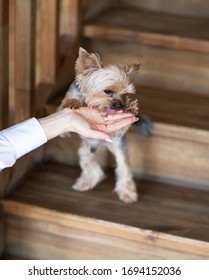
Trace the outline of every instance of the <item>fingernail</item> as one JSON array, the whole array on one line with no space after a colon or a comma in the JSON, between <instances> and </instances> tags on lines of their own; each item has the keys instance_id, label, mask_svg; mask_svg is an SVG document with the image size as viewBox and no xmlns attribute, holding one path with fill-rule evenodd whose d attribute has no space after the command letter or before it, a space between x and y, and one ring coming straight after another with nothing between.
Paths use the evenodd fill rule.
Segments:
<instances>
[{"instance_id":1,"label":"fingernail","mask_svg":"<svg viewBox=\"0 0 209 280\"><path fill-rule=\"evenodd\" d=\"M139 118L134 117L133 120L133 122L135 122L139 120Z\"/></svg>"},{"instance_id":2,"label":"fingernail","mask_svg":"<svg viewBox=\"0 0 209 280\"><path fill-rule=\"evenodd\" d=\"M113 141L113 140L109 138L107 138L103 139L107 142L112 143Z\"/></svg>"}]
</instances>

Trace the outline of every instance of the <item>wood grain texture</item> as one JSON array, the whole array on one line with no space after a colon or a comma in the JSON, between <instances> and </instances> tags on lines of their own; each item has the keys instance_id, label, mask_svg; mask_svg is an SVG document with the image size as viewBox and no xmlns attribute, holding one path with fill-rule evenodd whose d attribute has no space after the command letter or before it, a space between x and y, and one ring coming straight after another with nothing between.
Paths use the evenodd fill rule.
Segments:
<instances>
[{"instance_id":1,"label":"wood grain texture","mask_svg":"<svg viewBox=\"0 0 209 280\"><path fill-rule=\"evenodd\" d=\"M60 32L58 32L62 35L72 37L77 37L80 27L79 6L81 1L77 0L71 1L65 0L61 0L60 3Z\"/></svg>"},{"instance_id":2,"label":"wood grain texture","mask_svg":"<svg viewBox=\"0 0 209 280\"><path fill-rule=\"evenodd\" d=\"M38 6L37 15L37 28L36 32L37 40L37 50L36 61L37 65L36 74L36 85L41 83L46 84L55 84L56 80L58 68L58 45L59 41L58 37L59 25L59 17L58 0L47 0L43 1L41 0L37 0L37 8Z\"/></svg>"},{"instance_id":3,"label":"wood grain texture","mask_svg":"<svg viewBox=\"0 0 209 280\"><path fill-rule=\"evenodd\" d=\"M14 35L14 44L13 48L14 54L14 69L15 73L14 80L14 89L13 93L15 96L13 97L14 101L15 110L14 111L14 122L17 123L30 117L32 105L34 100L34 92L35 70L35 35L35 21L36 1L18 0L14 2L14 26L15 30Z\"/></svg>"},{"instance_id":4,"label":"wood grain texture","mask_svg":"<svg viewBox=\"0 0 209 280\"><path fill-rule=\"evenodd\" d=\"M152 47L126 42L112 42L105 40L90 39L85 41L84 47L90 52L96 52L101 56L101 60L105 63L110 64L118 63L125 64L137 63L142 62L142 66L138 75L136 75L135 80L136 84L150 87L158 87L162 89L184 92L200 95L209 95L209 89L208 85L209 77L209 56L206 54L202 54L191 52L177 50L173 50L166 48Z\"/></svg>"},{"instance_id":5,"label":"wood grain texture","mask_svg":"<svg viewBox=\"0 0 209 280\"><path fill-rule=\"evenodd\" d=\"M208 19L209 13L209 2L205 0L178 0L174 1L154 0L142 0L138 1L132 0L122 0L118 1L116 0L116 3L119 3L120 7L123 5L135 8L149 9L153 11L155 11L167 13L173 13L183 15L189 15L197 17L207 17Z\"/></svg>"},{"instance_id":6,"label":"wood grain texture","mask_svg":"<svg viewBox=\"0 0 209 280\"><path fill-rule=\"evenodd\" d=\"M190 190L169 185L156 183L150 181L138 180L137 182L141 198L138 203L131 205L126 205L119 201L113 191L114 181L112 176L93 191L82 193L72 191L70 187L78 175L80 170L63 165L46 164L42 166L31 175L21 188L4 200L4 212L7 216L7 243L8 253L33 258L108 258L153 259L205 258L209 256L208 234L209 204L209 192ZM97 251L98 245L101 250Z\"/></svg>"},{"instance_id":7,"label":"wood grain texture","mask_svg":"<svg viewBox=\"0 0 209 280\"><path fill-rule=\"evenodd\" d=\"M8 90L9 66L8 54L9 38L9 6L7 0L0 0L0 130L1 130L7 127L9 123L8 106ZM0 258L4 250L5 241L4 236L4 226L1 199L0 202ZM8 173L6 174L0 174L0 198L2 197L1 195L2 189L8 178Z\"/></svg>"},{"instance_id":8,"label":"wood grain texture","mask_svg":"<svg viewBox=\"0 0 209 280\"><path fill-rule=\"evenodd\" d=\"M3 214L2 207L2 203L0 200L0 260L1 258L1 257L4 251L5 247L5 226Z\"/></svg>"},{"instance_id":9,"label":"wood grain texture","mask_svg":"<svg viewBox=\"0 0 209 280\"><path fill-rule=\"evenodd\" d=\"M34 214L32 219L26 218L18 211L18 216L10 215L6 215L7 219L7 254L13 255L23 259L113 259L133 259L137 260L144 259L208 259L208 244L205 242L195 241L188 239L146 230L137 229L137 228L81 217L69 214L61 215L57 212L47 210L43 208L33 207ZM15 206L24 211L30 211L31 208L17 204ZM42 215L42 220L39 219L39 215ZM13 210L14 205L10 204Z\"/></svg>"},{"instance_id":10,"label":"wood grain texture","mask_svg":"<svg viewBox=\"0 0 209 280\"><path fill-rule=\"evenodd\" d=\"M145 10L135 9L127 7L122 8L117 7L106 10L93 20L84 24L84 36L92 38L106 39L110 40L126 42L128 41L136 43L143 44L150 46L159 46L165 48L178 49L190 51L204 52L209 53L209 36L207 30L209 26L209 19L204 18L192 17L160 13Z\"/></svg>"},{"instance_id":11,"label":"wood grain texture","mask_svg":"<svg viewBox=\"0 0 209 280\"><path fill-rule=\"evenodd\" d=\"M8 120L9 122L8 113L8 80L9 66L8 53L9 39L8 35L9 29L9 8L8 1L2 0L0 2L0 130L8 126Z\"/></svg>"}]
</instances>

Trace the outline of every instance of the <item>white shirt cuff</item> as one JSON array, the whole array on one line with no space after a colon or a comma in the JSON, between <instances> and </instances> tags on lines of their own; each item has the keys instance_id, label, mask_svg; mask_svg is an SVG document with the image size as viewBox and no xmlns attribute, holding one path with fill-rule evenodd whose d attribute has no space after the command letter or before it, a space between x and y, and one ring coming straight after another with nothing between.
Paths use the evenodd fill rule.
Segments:
<instances>
[{"instance_id":1,"label":"white shirt cuff","mask_svg":"<svg viewBox=\"0 0 209 280\"><path fill-rule=\"evenodd\" d=\"M19 124L13 126L3 131L2 132L3 135L7 140L13 147L15 151L16 155L16 159L17 159L35 149L47 142L47 138L42 127L36 118L31 118L31 119L24 121Z\"/></svg>"}]
</instances>

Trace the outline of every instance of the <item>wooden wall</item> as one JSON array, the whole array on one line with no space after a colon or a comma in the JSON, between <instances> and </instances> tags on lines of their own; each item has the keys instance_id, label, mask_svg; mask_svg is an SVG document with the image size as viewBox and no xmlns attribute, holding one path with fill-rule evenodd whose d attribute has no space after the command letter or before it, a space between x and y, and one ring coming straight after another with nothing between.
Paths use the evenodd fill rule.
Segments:
<instances>
[{"instance_id":1,"label":"wooden wall","mask_svg":"<svg viewBox=\"0 0 209 280\"><path fill-rule=\"evenodd\" d=\"M66 0L0 0L0 130L34 116L38 117L43 115L46 101L54 94L69 83L74 74L73 69L74 62L77 56L79 33L79 0L70 1ZM7 168L0 173L0 198L3 198L17 187L24 178L26 174L32 170L36 164L43 159L43 148L39 148L20 159L17 162L12 168ZM0 256L4 247L3 220L0 203ZM60 52L63 48L62 36L68 39L64 49L64 53Z\"/></svg>"},{"instance_id":2,"label":"wooden wall","mask_svg":"<svg viewBox=\"0 0 209 280\"><path fill-rule=\"evenodd\" d=\"M0 129L3 129L8 123L8 25L9 15L8 8L9 10L8 3L8 2L4 0L0 0ZM0 256L3 251L4 243L3 219L2 214L1 200L0 202ZM2 186L4 177L0 177L0 186Z\"/></svg>"},{"instance_id":3,"label":"wooden wall","mask_svg":"<svg viewBox=\"0 0 209 280\"><path fill-rule=\"evenodd\" d=\"M156 11L161 11L167 13L172 13L186 15L209 17L209 2L205 0L174 0L176 1L170 0L142 0L138 1L132 0L116 0L115 2L116 4L132 6L134 7L153 10Z\"/></svg>"}]
</instances>

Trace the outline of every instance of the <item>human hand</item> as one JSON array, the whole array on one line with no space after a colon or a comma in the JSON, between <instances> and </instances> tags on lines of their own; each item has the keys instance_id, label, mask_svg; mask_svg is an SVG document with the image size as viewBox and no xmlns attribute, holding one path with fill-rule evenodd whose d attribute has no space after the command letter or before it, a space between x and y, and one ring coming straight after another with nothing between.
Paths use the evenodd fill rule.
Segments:
<instances>
[{"instance_id":1,"label":"human hand","mask_svg":"<svg viewBox=\"0 0 209 280\"><path fill-rule=\"evenodd\" d=\"M124 127L138 120L132 113L126 113L119 111L114 114L110 114L107 119L100 112L95 109L91 109L86 107L81 107L74 111L67 108L63 110L70 110L69 112L72 116L71 117L70 127L69 130L77 133L84 137L91 138L95 138L104 140L108 142L112 142L112 139L108 133L110 133L119 130Z\"/></svg>"},{"instance_id":2,"label":"human hand","mask_svg":"<svg viewBox=\"0 0 209 280\"><path fill-rule=\"evenodd\" d=\"M74 132L84 137L91 138L95 138L107 141L108 142L112 142L112 139L109 133L116 131L138 120L132 113L124 113L121 111L119 111L114 114L109 115L107 120L100 112L95 109L91 109L86 107L80 107L79 109L75 110L68 108L63 109L43 118L39 119L39 121L46 135L48 140L67 132Z\"/></svg>"}]
</instances>

